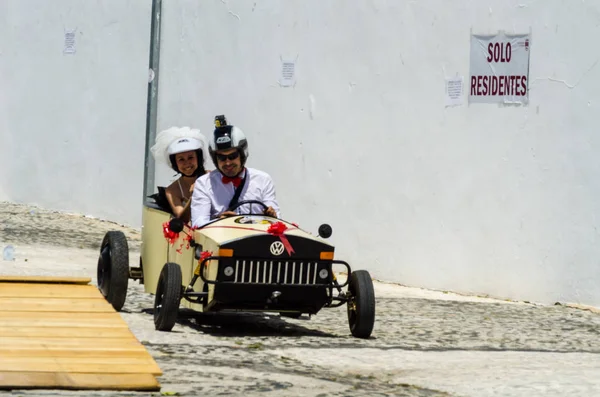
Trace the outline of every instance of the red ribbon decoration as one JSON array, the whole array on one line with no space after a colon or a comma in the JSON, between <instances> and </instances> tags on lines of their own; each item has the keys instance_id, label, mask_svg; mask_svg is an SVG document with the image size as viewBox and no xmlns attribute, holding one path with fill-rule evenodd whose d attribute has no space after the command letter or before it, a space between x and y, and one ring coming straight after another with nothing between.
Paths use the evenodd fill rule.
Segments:
<instances>
[{"instance_id":1,"label":"red ribbon decoration","mask_svg":"<svg viewBox=\"0 0 600 397\"><path fill-rule=\"evenodd\" d=\"M199 262L201 263L206 259L212 256L212 252L210 251L202 251L200 257ZM208 265L210 261L206 261L208 262L205 262L205 266L209 266Z\"/></svg>"},{"instance_id":2,"label":"red ribbon decoration","mask_svg":"<svg viewBox=\"0 0 600 397\"><path fill-rule=\"evenodd\" d=\"M176 242L179 237L179 233L172 231L169 226L169 221L163 223L163 235L172 246ZM189 227L192 233L188 233L184 232L185 236L183 240L176 252L182 254L182 250L185 243L187 242L186 249L190 249L190 243L193 238L193 231L199 228L195 227Z\"/></svg>"},{"instance_id":3,"label":"red ribbon decoration","mask_svg":"<svg viewBox=\"0 0 600 397\"><path fill-rule=\"evenodd\" d=\"M178 238L179 234L174 232L175 231L170 230L169 226L169 222L168 221L163 223L163 231L164 237L168 240L171 245L173 245Z\"/></svg>"},{"instance_id":4,"label":"red ribbon decoration","mask_svg":"<svg viewBox=\"0 0 600 397\"><path fill-rule=\"evenodd\" d=\"M295 252L289 241L284 233L288 228L283 222L279 221L270 225L267 231L270 234L279 237L283 244L290 257ZM179 233L176 233L169 228L169 222L162 223L164 236L172 246L176 242L179 237ZM181 254L182 252L183 244L187 241L186 249L190 249L190 243L193 238L193 233L189 233L183 232L187 235L182 239L184 240L180 246L176 251ZM205 229L212 228L227 228L258 231L261 232L265 232L263 230L252 228L236 226L206 226ZM201 260L213 254L205 251L201 255ZM189 227L192 232L197 229L200 229L197 227ZM298 228L298 224L292 223L294 227Z\"/></svg>"},{"instance_id":5,"label":"red ribbon decoration","mask_svg":"<svg viewBox=\"0 0 600 397\"><path fill-rule=\"evenodd\" d=\"M290 256L295 252L292 247L284 233L288 228L283 222L278 221L270 225L267 231L268 233L273 235L279 237L283 244L286 250Z\"/></svg>"}]
</instances>

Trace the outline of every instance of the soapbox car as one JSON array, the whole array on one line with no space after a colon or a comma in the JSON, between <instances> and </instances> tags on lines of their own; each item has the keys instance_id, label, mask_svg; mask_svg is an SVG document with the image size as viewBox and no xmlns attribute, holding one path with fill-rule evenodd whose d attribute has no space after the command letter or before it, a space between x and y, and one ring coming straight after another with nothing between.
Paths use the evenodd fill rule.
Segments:
<instances>
[{"instance_id":1,"label":"soapbox car","mask_svg":"<svg viewBox=\"0 0 600 397\"><path fill-rule=\"evenodd\" d=\"M127 240L122 232L108 231L102 241L97 268L98 287L107 301L119 312L126 301L128 279L139 280L147 293L154 294L154 321L156 330L169 331L175 326L180 306L200 312L237 311L254 311L278 313L282 316L297 318L303 314L314 315L325 307L338 307L346 303L350 330L353 337L370 338L375 322L375 298L372 280L367 270L352 270L346 262L334 259L334 247L325 241L331 234L331 227L325 224L320 226L317 237L290 222L262 215L264 204L256 201L239 201L238 206L251 205L254 213L217 219L199 229L193 229L171 214L168 209L156 203L145 203L143 210L143 222L140 267L130 267ZM339 268L344 269L348 276L342 282L333 272Z\"/></svg>"}]
</instances>

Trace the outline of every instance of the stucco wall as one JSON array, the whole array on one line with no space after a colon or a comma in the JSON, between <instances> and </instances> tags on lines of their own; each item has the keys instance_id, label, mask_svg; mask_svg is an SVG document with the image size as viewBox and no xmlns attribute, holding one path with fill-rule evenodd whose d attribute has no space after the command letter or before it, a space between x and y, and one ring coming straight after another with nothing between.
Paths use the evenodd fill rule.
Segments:
<instances>
[{"instance_id":1,"label":"stucco wall","mask_svg":"<svg viewBox=\"0 0 600 397\"><path fill-rule=\"evenodd\" d=\"M338 255L357 267L368 268L376 277L418 286L474 292L546 302L568 300L600 305L600 278L597 213L600 208L596 125L599 103L600 69L595 67L600 55L592 45L600 20L600 3L551 1L355 1L218 1L165 3L160 78L159 128L188 123L209 133L213 116L223 113L248 133L251 155L249 165L269 171L275 179L284 217L314 231L320 222L332 223ZM493 33L501 29L511 33L531 33L530 102L525 108L478 104L453 108L444 108L444 78L458 74L468 78L470 33ZM297 59L295 88L279 87L281 59Z\"/></svg>"},{"instance_id":2,"label":"stucco wall","mask_svg":"<svg viewBox=\"0 0 600 397\"><path fill-rule=\"evenodd\" d=\"M0 0L0 169L0 199L39 205L48 208L86 214L137 226L141 218L146 105L151 2L136 0L107 0L100 2L72 0ZM64 54L65 32L75 29L75 54Z\"/></svg>"},{"instance_id":3,"label":"stucco wall","mask_svg":"<svg viewBox=\"0 0 600 397\"><path fill-rule=\"evenodd\" d=\"M595 50L593 38L599 34L600 6L597 2L531 1L429 1L261 0L165 1L163 15L158 113L158 129L187 124L210 134L214 115L223 114L246 131L250 141L250 166L266 170L274 177L284 217L314 231L322 221L333 225L338 258L347 260L356 268L368 268L375 277L417 286L478 293L543 302L574 301L600 306L600 276L597 219L600 187L597 125L600 52ZM57 7L38 1L45 18L31 29L14 22L27 17L25 2L3 0L0 4L12 4L11 40L2 42L1 53L30 48L8 64L2 55L2 82L8 81L11 98L5 118L12 141L2 149L2 165L11 164L10 178L1 183L9 199L29 201L34 188L44 190L44 204L58 206L67 190L72 208L125 221L137 218L142 179L142 153L132 148L143 148L149 5L141 2L104 2L103 12L88 12L89 23L105 34L94 44L105 49L86 64L82 55L61 56L62 21ZM444 77L469 75L470 33L494 33L498 30L532 34L530 69L530 101L528 106L467 105L444 108ZM295 87L279 87L281 59L297 59ZM100 195L97 179L126 190L109 198L122 204L117 210ZM63 152L84 145L87 155L46 159L46 153ZM15 158L25 147L32 130L39 138L27 157ZM157 184L169 183L173 173L162 167L157 170ZM89 186L74 185L70 180L94 174ZM18 188L13 184L29 168L33 176ZM93 111L82 103L100 96L111 99L96 103ZM109 150L111 163L101 170L96 168ZM49 92L55 92L61 101L46 101ZM43 65L24 62L30 57L43 60ZM111 96L115 86L122 86L121 95ZM51 140L47 126L62 139ZM114 14L119 14L118 23L107 26ZM5 72L9 68L17 76L6 80ZM116 151L113 145L121 139L126 141ZM78 144L63 144L67 135ZM50 177L42 166L57 170ZM106 32L118 28L124 30L111 36ZM61 186L61 194L51 191L53 185ZM47 71L55 73L55 79L45 78Z\"/></svg>"}]
</instances>

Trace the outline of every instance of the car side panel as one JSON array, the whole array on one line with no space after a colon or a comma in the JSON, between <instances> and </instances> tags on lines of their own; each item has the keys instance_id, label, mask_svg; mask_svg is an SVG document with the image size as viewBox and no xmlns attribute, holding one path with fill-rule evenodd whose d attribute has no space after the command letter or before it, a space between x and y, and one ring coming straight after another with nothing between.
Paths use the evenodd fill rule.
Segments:
<instances>
[{"instance_id":1,"label":"car side panel","mask_svg":"<svg viewBox=\"0 0 600 397\"><path fill-rule=\"evenodd\" d=\"M172 217L168 213L160 210L144 206L142 216L142 236L141 253L144 278L144 288L146 293L155 293L160 273L167 260L167 243L162 230L162 224L167 221Z\"/></svg>"},{"instance_id":2,"label":"car side panel","mask_svg":"<svg viewBox=\"0 0 600 397\"><path fill-rule=\"evenodd\" d=\"M198 265L198 261L195 257L195 247L191 245L187 239L188 235L192 235L193 232L186 226L179 236L178 240L172 245L168 244L167 248L168 252L167 257L169 262L177 263L181 267L182 275L182 281L183 287L187 287L191 282L195 270ZM203 312L203 305L190 302L185 299L181 299L181 307ZM204 283L200 277L195 282L193 288L194 292L204 292ZM206 250L201 245L201 250Z\"/></svg>"},{"instance_id":3,"label":"car side panel","mask_svg":"<svg viewBox=\"0 0 600 397\"><path fill-rule=\"evenodd\" d=\"M185 227L183 231L179 234L179 238L174 243L167 246L168 253L167 257L169 262L177 263L181 267L182 275L182 281L183 285L188 285L190 282L193 274L195 261L194 256L194 247L191 246L186 238L190 231L188 227Z\"/></svg>"}]
</instances>

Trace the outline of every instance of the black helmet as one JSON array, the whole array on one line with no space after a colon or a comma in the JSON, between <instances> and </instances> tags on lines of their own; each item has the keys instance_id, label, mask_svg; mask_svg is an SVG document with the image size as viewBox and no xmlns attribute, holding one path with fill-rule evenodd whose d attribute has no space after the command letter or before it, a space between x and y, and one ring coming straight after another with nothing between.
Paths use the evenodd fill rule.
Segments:
<instances>
[{"instance_id":1,"label":"black helmet","mask_svg":"<svg viewBox=\"0 0 600 397\"><path fill-rule=\"evenodd\" d=\"M248 156L248 144L245 135L241 129L235 126L227 125L224 116L216 116L215 121L216 127L212 136L209 142L209 152L214 164L218 169L218 165L216 157L216 151L225 150L235 148L240 152L242 166L244 166Z\"/></svg>"}]
</instances>

